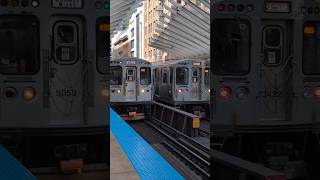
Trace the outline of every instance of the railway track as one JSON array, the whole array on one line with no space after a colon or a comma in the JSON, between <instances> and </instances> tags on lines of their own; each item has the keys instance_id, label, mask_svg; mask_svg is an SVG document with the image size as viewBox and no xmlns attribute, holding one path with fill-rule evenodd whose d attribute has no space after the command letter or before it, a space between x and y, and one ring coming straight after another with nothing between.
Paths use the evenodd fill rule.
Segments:
<instances>
[{"instance_id":1,"label":"railway track","mask_svg":"<svg viewBox=\"0 0 320 180\"><path fill-rule=\"evenodd\" d=\"M150 121L152 120L148 119L143 122L135 122L130 124L134 129L150 143L153 145L159 145L168 152L179 160L181 162L174 162L175 166L185 166L191 174L183 174L188 177L193 175L197 176L197 179L210 179L210 149L204 146L200 143L188 137L167 127L163 124L159 125L160 122ZM176 168L181 170L181 167Z\"/></svg>"},{"instance_id":2,"label":"railway track","mask_svg":"<svg viewBox=\"0 0 320 180\"><path fill-rule=\"evenodd\" d=\"M174 134L165 130L158 126L153 124L152 121L146 121L147 124L152 127L160 133L165 137L165 140L160 143L169 151L181 160L193 171L199 176L203 179L210 179L210 156L209 152L210 150L199 143L190 138L184 136L177 132Z\"/></svg>"}]
</instances>

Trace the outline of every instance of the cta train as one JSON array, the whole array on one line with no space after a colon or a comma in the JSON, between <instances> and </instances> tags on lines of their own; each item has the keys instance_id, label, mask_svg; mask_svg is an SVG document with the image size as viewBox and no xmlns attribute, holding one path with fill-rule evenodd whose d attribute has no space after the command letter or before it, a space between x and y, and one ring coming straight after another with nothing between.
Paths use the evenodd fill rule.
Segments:
<instances>
[{"instance_id":1,"label":"cta train","mask_svg":"<svg viewBox=\"0 0 320 180\"><path fill-rule=\"evenodd\" d=\"M132 57L111 60L110 65L110 73L112 78L110 82L110 102L112 107L121 115L123 119L128 120L143 120L147 114L151 112L152 96L153 91L152 72L152 67L151 63L145 60Z\"/></svg>"},{"instance_id":2,"label":"cta train","mask_svg":"<svg viewBox=\"0 0 320 180\"><path fill-rule=\"evenodd\" d=\"M286 173L288 179L309 177L315 179L320 179L319 167L320 163L320 58L320 3L316 0L263 0L259 1L253 0L222 0L220 1L211 1L211 87L212 91L211 104L211 126L212 136L211 143L213 147L266 166ZM227 179L235 174L223 172L220 177ZM219 171L215 170L213 174L219 179Z\"/></svg>"},{"instance_id":3,"label":"cta train","mask_svg":"<svg viewBox=\"0 0 320 180\"><path fill-rule=\"evenodd\" d=\"M195 114L201 117L208 117L207 111L208 114L209 94L209 61L205 60L187 59L180 60L171 60L153 64L154 78L154 100L178 107L182 109Z\"/></svg>"},{"instance_id":4,"label":"cta train","mask_svg":"<svg viewBox=\"0 0 320 180\"><path fill-rule=\"evenodd\" d=\"M108 105L109 95L108 85L109 81L108 72L110 55L107 45L109 38L109 24L108 9L103 5L109 2L102 0L93 1L89 0L68 1L64 0L41 1L37 0L2 0L0 4L0 119L0 142L28 167L35 168L68 165L69 160L76 160L76 168L86 167L90 164L101 164L105 169L108 165L109 137Z\"/></svg>"}]
</instances>

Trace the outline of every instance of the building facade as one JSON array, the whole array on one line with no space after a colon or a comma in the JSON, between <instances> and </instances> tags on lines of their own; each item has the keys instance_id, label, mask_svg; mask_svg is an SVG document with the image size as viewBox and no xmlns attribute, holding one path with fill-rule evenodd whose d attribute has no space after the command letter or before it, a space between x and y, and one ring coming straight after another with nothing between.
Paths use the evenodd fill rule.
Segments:
<instances>
[{"instance_id":1,"label":"building facade","mask_svg":"<svg viewBox=\"0 0 320 180\"><path fill-rule=\"evenodd\" d=\"M112 59L117 59L123 57L135 57L143 59L145 59L143 51L145 41L143 39L145 33L144 30L144 13L143 15L144 7L142 6L140 7L135 8L137 9L132 10L132 14L130 15L130 19L128 19L127 27L125 27L123 31L118 31L112 38L112 46L111 44L112 52Z\"/></svg>"},{"instance_id":2,"label":"building facade","mask_svg":"<svg viewBox=\"0 0 320 180\"><path fill-rule=\"evenodd\" d=\"M173 58L168 52L149 46L151 39L158 33L154 30L156 29L156 25L159 21L161 17L160 16L163 10L162 3L166 1L160 0L145 0L144 7L144 29L145 33L144 40L144 58L152 62L154 62L161 61Z\"/></svg>"}]
</instances>

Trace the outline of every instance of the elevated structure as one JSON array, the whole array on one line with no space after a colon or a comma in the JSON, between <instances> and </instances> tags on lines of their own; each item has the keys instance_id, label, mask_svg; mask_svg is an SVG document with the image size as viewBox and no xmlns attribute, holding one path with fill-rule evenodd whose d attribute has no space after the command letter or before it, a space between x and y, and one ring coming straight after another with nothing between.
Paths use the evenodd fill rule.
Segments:
<instances>
[{"instance_id":1,"label":"elevated structure","mask_svg":"<svg viewBox=\"0 0 320 180\"><path fill-rule=\"evenodd\" d=\"M149 42L149 46L166 51L173 54L178 58L198 57L203 58L208 58L210 49L210 4L209 0L162 0L161 6L157 9L159 13L160 18L156 25L154 30L156 33Z\"/></svg>"},{"instance_id":2,"label":"elevated structure","mask_svg":"<svg viewBox=\"0 0 320 180\"><path fill-rule=\"evenodd\" d=\"M131 17L131 13L132 14L136 11L137 7L141 7L143 4L143 0L110 0L110 7L111 5L110 11L111 19L110 17L111 23L110 21L111 27L111 32L115 32L117 30L121 30L125 24L123 23Z\"/></svg>"}]
</instances>

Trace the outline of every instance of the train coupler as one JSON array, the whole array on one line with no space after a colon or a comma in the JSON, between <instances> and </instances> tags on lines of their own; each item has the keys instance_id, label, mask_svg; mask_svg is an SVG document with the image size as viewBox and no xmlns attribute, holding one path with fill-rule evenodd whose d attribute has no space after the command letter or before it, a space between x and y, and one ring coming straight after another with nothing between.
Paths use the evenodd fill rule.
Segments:
<instances>
[{"instance_id":1,"label":"train coupler","mask_svg":"<svg viewBox=\"0 0 320 180\"><path fill-rule=\"evenodd\" d=\"M60 163L60 168L63 173L69 173L76 172L80 174L82 173L84 167L84 163L83 159L73 159L69 160L61 160Z\"/></svg>"},{"instance_id":2,"label":"train coupler","mask_svg":"<svg viewBox=\"0 0 320 180\"><path fill-rule=\"evenodd\" d=\"M136 120L144 120L145 118L145 114L143 113L132 112L128 112L128 114L122 114L120 115L123 119L127 121Z\"/></svg>"}]
</instances>

